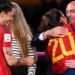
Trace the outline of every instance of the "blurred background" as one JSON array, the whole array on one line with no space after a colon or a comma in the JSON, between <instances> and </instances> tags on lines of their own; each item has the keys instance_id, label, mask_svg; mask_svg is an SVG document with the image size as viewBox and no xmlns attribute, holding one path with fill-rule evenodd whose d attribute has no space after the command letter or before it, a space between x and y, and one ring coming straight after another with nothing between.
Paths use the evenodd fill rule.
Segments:
<instances>
[{"instance_id":1,"label":"blurred background","mask_svg":"<svg viewBox=\"0 0 75 75\"><path fill-rule=\"evenodd\" d=\"M32 29L34 35L37 31L37 27L39 26L41 17L43 14L52 8L56 8L59 9L64 12L65 15L65 8L67 3L73 0L11 0L18 3L21 7L27 20L27 21Z\"/></svg>"},{"instance_id":2,"label":"blurred background","mask_svg":"<svg viewBox=\"0 0 75 75\"><path fill-rule=\"evenodd\" d=\"M61 10L65 15L65 10L66 6L68 3L69 2L74 0L11 0L19 4L21 7L23 11L25 17L34 35L37 33L37 29L40 24L40 21L43 14L44 16L44 13L53 8L55 8ZM38 56L37 66L37 70L36 75L46 75L46 73L48 65L48 61L46 60L44 55L40 55L42 56ZM38 52L45 52L42 50L38 49Z\"/></svg>"}]
</instances>

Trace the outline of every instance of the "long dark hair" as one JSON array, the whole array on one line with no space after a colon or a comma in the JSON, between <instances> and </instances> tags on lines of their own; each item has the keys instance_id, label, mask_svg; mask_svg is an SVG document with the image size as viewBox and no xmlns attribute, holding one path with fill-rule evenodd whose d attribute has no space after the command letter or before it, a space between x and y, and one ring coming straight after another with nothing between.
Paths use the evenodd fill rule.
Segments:
<instances>
[{"instance_id":1,"label":"long dark hair","mask_svg":"<svg viewBox=\"0 0 75 75\"><path fill-rule=\"evenodd\" d=\"M51 9L51 10L44 14L44 16L42 16L41 23L38 29L39 32L42 32L57 26L62 25L64 24L60 22L60 17L64 16L64 14L59 10L55 9Z\"/></svg>"}]
</instances>

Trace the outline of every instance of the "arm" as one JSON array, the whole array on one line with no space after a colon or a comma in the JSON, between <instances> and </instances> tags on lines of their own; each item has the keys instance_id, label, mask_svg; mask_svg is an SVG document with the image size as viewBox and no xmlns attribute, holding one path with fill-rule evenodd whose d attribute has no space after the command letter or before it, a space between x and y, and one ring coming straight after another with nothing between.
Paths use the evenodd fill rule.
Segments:
<instances>
[{"instance_id":1,"label":"arm","mask_svg":"<svg viewBox=\"0 0 75 75\"><path fill-rule=\"evenodd\" d=\"M11 45L12 41L11 37L12 37L10 32L4 32L3 35L3 52L6 60L8 64L8 65L12 66L16 66L18 63L18 61L12 53L12 46Z\"/></svg>"},{"instance_id":2,"label":"arm","mask_svg":"<svg viewBox=\"0 0 75 75\"><path fill-rule=\"evenodd\" d=\"M17 65L18 61L12 54L11 49L10 47L3 47L3 51L7 62L8 64L8 65L12 66Z\"/></svg>"},{"instance_id":3,"label":"arm","mask_svg":"<svg viewBox=\"0 0 75 75\"><path fill-rule=\"evenodd\" d=\"M31 42L31 44L33 47L38 47L38 46L41 46L47 40L44 40L43 33L37 33L33 38ZM41 37L39 38L39 37ZM40 39L40 38L42 38Z\"/></svg>"},{"instance_id":4,"label":"arm","mask_svg":"<svg viewBox=\"0 0 75 75\"><path fill-rule=\"evenodd\" d=\"M34 36L31 43L33 47L34 46L35 47L43 45L48 38L55 37L64 37L68 31L68 29L66 28L64 28L60 26L56 27L52 29L46 31L42 33L40 33Z\"/></svg>"}]
</instances>

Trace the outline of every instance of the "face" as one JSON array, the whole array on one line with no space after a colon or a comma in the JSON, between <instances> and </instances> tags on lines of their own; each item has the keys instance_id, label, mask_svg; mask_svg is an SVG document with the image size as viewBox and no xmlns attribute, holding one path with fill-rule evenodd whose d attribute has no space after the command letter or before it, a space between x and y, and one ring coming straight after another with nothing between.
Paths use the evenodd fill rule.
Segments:
<instances>
[{"instance_id":1,"label":"face","mask_svg":"<svg viewBox=\"0 0 75 75\"><path fill-rule=\"evenodd\" d=\"M12 10L6 13L7 12L1 12L0 15L0 23L4 24L2 23L7 24L8 24L13 20L13 16L15 11L14 7Z\"/></svg>"},{"instance_id":2,"label":"face","mask_svg":"<svg viewBox=\"0 0 75 75\"><path fill-rule=\"evenodd\" d=\"M6 21L10 21L8 22L13 21L14 11L15 13L15 8L12 9L12 10L6 13Z\"/></svg>"},{"instance_id":3,"label":"face","mask_svg":"<svg viewBox=\"0 0 75 75\"><path fill-rule=\"evenodd\" d=\"M75 22L75 4L68 4L67 8L66 9L66 15L70 23L71 22Z\"/></svg>"}]
</instances>

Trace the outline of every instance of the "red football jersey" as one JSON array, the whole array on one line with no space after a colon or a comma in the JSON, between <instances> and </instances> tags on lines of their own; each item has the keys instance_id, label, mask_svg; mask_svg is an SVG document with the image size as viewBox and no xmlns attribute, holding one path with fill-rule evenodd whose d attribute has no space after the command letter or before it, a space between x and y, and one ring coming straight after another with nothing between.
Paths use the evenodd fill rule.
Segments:
<instances>
[{"instance_id":1,"label":"red football jersey","mask_svg":"<svg viewBox=\"0 0 75 75\"><path fill-rule=\"evenodd\" d=\"M75 43L75 34L72 29L70 25L68 24L66 24L62 26L68 28L69 32L66 34L67 35L62 38L53 38L49 40L48 45L48 51L49 55L52 60L53 64L52 65L53 70L55 73L59 73L63 72L68 68L65 64L65 62L66 60L75 59L75 45L74 47ZM72 25L75 27L75 24Z\"/></svg>"},{"instance_id":2,"label":"red football jersey","mask_svg":"<svg viewBox=\"0 0 75 75\"><path fill-rule=\"evenodd\" d=\"M3 51L3 47L11 47L11 33L9 32L5 32L2 26L0 26L0 75L11 75L11 73L6 61Z\"/></svg>"}]
</instances>

